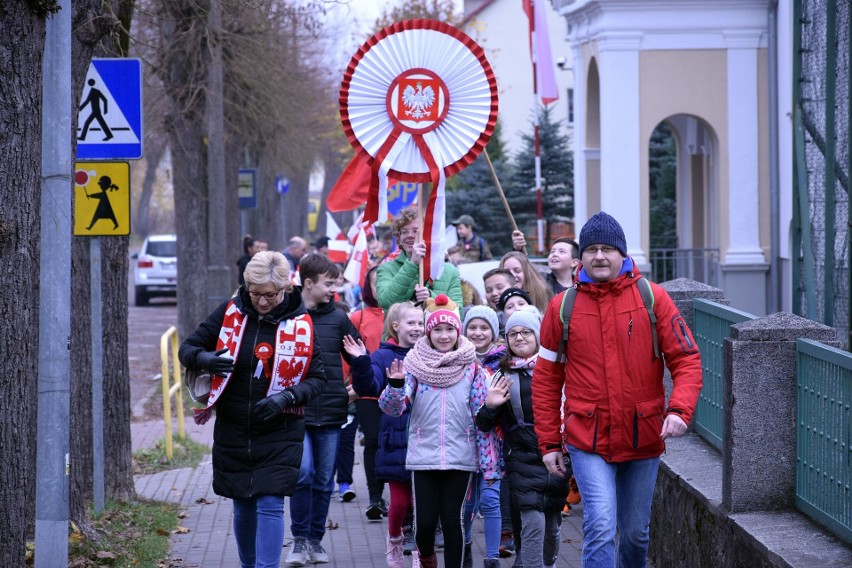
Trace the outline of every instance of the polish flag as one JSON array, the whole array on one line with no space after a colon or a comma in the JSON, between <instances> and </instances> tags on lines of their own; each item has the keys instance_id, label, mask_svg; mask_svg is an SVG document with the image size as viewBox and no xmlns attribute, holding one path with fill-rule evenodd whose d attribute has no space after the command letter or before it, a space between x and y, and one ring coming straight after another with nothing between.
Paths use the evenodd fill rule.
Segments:
<instances>
[{"instance_id":1,"label":"polish flag","mask_svg":"<svg viewBox=\"0 0 852 568\"><path fill-rule=\"evenodd\" d=\"M349 241L344 239L345 240L329 240L328 245L328 259L335 263L346 263L349 259L352 247L349 243Z\"/></svg>"},{"instance_id":2,"label":"polish flag","mask_svg":"<svg viewBox=\"0 0 852 568\"><path fill-rule=\"evenodd\" d=\"M359 231L363 229L367 236L375 235L374 229L372 224L363 220L364 212L362 211L348 230L347 237L350 243L355 244L359 235Z\"/></svg>"},{"instance_id":3,"label":"polish flag","mask_svg":"<svg viewBox=\"0 0 852 568\"><path fill-rule=\"evenodd\" d=\"M352 256L344 272L344 278L352 283L356 283L363 288L366 275L369 269L369 261L367 247L367 237L363 227L359 232L353 251Z\"/></svg>"},{"instance_id":4,"label":"polish flag","mask_svg":"<svg viewBox=\"0 0 852 568\"><path fill-rule=\"evenodd\" d=\"M335 221L332 215L326 210L326 235L330 241L341 240L346 240L346 237Z\"/></svg>"},{"instance_id":5,"label":"polish flag","mask_svg":"<svg viewBox=\"0 0 852 568\"><path fill-rule=\"evenodd\" d=\"M546 5L544 0L523 0L523 9L530 21L530 44L531 54L535 68L536 83L535 87L537 95L545 105L558 100L559 96L547 25Z\"/></svg>"}]
</instances>

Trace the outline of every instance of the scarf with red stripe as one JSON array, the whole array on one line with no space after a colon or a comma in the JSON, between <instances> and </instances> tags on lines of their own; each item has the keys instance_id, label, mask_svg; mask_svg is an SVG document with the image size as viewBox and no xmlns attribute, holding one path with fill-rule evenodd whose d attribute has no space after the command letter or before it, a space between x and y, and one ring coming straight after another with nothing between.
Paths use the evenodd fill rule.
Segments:
<instances>
[{"instance_id":1,"label":"scarf with red stripe","mask_svg":"<svg viewBox=\"0 0 852 568\"><path fill-rule=\"evenodd\" d=\"M310 365L313 352L314 331L311 318L307 313L280 322L275 335L274 348L269 357L258 360L258 371L270 379L267 396L271 395L298 384L304 377ZM216 350L227 348L227 356L236 361L243 338L247 315L240 311L233 299L227 306L217 342ZM198 424L205 424L212 415L213 408L227 386L232 374L221 375L213 375L207 408L194 410L194 421ZM300 415L304 415L304 406L286 408L283 412Z\"/></svg>"}]
</instances>

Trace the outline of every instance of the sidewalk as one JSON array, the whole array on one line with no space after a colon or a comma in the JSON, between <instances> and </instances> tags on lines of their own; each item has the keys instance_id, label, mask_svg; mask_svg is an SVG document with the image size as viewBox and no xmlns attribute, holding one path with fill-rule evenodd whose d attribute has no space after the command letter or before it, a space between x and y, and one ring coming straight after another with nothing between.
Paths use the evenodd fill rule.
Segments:
<instances>
[{"instance_id":1,"label":"sidewalk","mask_svg":"<svg viewBox=\"0 0 852 568\"><path fill-rule=\"evenodd\" d=\"M230 500L215 495L212 490L212 466L209 457L195 469L188 468L134 477L137 495L144 498L178 503L187 514L179 524L189 532L171 535L168 567L194 568L239 567L239 562L232 527L232 506ZM329 568L385 568L386 522L368 522L364 515L368 503L366 483L362 462L362 447L357 444L353 487L358 497L350 503L340 503L334 495L329 512L329 528L322 543L330 555ZM582 505L563 521L560 555L555 565L562 568L580 568ZM131 423L133 450L152 446L164 433L163 421ZM189 419L186 427L188 435L199 442L211 444L215 418L200 428ZM481 519L474 521L474 568L482 567L484 540ZM282 563L291 543L289 500L285 512L285 547L282 552ZM512 557L501 561L503 568L510 568L516 560ZM439 553L440 567L444 563Z\"/></svg>"}]
</instances>

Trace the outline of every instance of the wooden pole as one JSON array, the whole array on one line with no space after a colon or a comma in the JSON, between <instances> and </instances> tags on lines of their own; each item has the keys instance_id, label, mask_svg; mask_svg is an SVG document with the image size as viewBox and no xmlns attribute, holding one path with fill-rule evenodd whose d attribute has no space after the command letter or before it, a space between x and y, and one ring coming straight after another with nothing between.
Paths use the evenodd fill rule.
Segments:
<instances>
[{"instance_id":1,"label":"wooden pole","mask_svg":"<svg viewBox=\"0 0 852 568\"><path fill-rule=\"evenodd\" d=\"M423 187L423 183L417 183L418 193L417 197L418 217L418 236L415 244L423 241L423 235L424 225L423 212L424 208L423 203L424 194ZM423 262L422 258L418 266L419 274L419 284L424 286Z\"/></svg>"},{"instance_id":2,"label":"wooden pole","mask_svg":"<svg viewBox=\"0 0 852 568\"><path fill-rule=\"evenodd\" d=\"M487 149L483 149L483 154L494 182L508 218L513 228L513 231L520 231L515 221L501 184L498 178L494 167L490 159ZM527 254L526 247L524 247L522 253Z\"/></svg>"}]
</instances>

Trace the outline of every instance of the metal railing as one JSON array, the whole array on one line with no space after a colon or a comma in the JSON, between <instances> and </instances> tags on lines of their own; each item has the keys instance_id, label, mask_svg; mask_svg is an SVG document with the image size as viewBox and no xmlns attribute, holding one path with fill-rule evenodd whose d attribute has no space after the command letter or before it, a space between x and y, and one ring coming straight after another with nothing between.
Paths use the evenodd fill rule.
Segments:
<instances>
[{"instance_id":1,"label":"metal railing","mask_svg":"<svg viewBox=\"0 0 852 568\"><path fill-rule=\"evenodd\" d=\"M178 357L178 340L176 327L171 326L161 337L160 346L163 404L163 411L165 426L165 450L166 456L169 460L173 458L171 396L175 397L176 414L178 431L178 437L185 438L185 429L183 395L181 373L181 368ZM169 348L171 344L171 367L169 363Z\"/></svg>"},{"instance_id":2,"label":"metal railing","mask_svg":"<svg viewBox=\"0 0 852 568\"><path fill-rule=\"evenodd\" d=\"M797 344L796 487L796 506L803 512L848 542L852 542L852 439L852 354L811 340L799 339Z\"/></svg>"},{"instance_id":3,"label":"metal railing","mask_svg":"<svg viewBox=\"0 0 852 568\"><path fill-rule=\"evenodd\" d=\"M693 333L701 355L703 385L696 408L694 420L696 432L717 450L722 451L723 420L723 374L724 370L723 355L724 339L730 336L730 326L745 321L756 319L756 316L704 299L695 299L693 303L694 313Z\"/></svg>"},{"instance_id":4,"label":"metal railing","mask_svg":"<svg viewBox=\"0 0 852 568\"><path fill-rule=\"evenodd\" d=\"M720 283L719 256L719 249L705 248L691 249L669 248L650 248L649 261L651 265L651 272L650 279L655 282L663 282L677 278L687 278L713 286L719 287Z\"/></svg>"}]
</instances>

